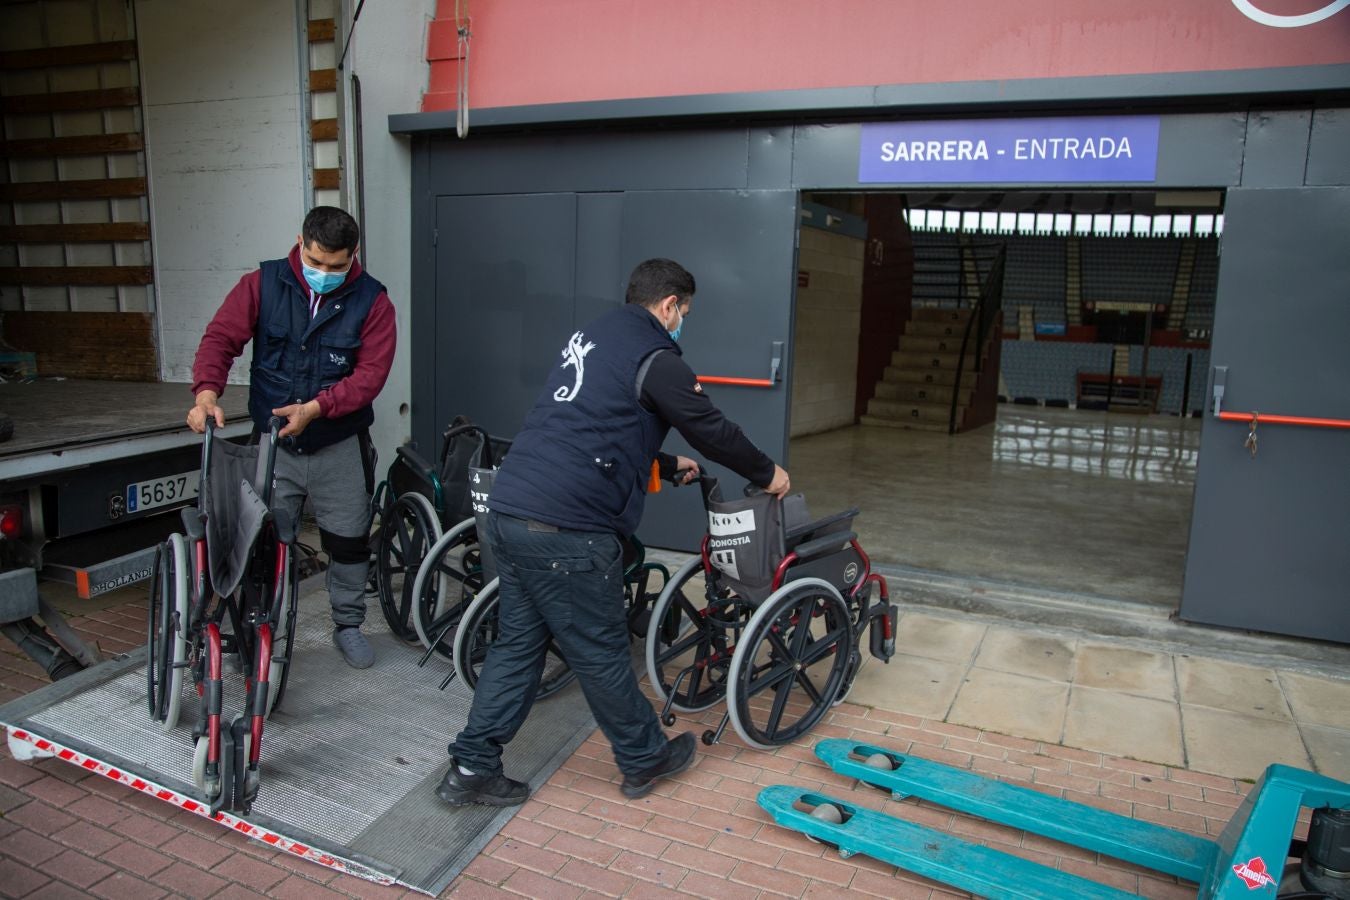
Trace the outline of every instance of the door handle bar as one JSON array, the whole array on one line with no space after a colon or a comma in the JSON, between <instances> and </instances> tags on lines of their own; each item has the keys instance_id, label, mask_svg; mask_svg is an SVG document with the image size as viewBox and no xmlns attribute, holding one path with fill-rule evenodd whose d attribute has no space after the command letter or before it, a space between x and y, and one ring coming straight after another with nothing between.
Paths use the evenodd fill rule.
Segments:
<instances>
[{"instance_id":1,"label":"door handle bar","mask_svg":"<svg viewBox=\"0 0 1350 900\"><path fill-rule=\"evenodd\" d=\"M1245 412L1219 411L1218 418L1222 420L1246 423L1277 424L1329 428L1350 429L1350 420L1343 419L1266 414L1255 412Z\"/></svg>"}]
</instances>

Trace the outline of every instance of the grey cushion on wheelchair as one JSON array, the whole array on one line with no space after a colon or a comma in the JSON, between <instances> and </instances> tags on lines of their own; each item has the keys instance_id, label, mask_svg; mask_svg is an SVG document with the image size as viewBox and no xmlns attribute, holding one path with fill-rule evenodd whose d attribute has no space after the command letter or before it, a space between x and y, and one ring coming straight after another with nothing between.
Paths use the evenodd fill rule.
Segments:
<instances>
[{"instance_id":1,"label":"grey cushion on wheelchair","mask_svg":"<svg viewBox=\"0 0 1350 900\"><path fill-rule=\"evenodd\" d=\"M257 446L242 446L225 441L215 441L212 446L209 470L198 505L206 520L206 532L212 588L222 597L234 593L242 579L253 547L269 515L267 508L254 488L261 466Z\"/></svg>"},{"instance_id":2,"label":"grey cushion on wheelchair","mask_svg":"<svg viewBox=\"0 0 1350 900\"><path fill-rule=\"evenodd\" d=\"M289 512L283 509L277 508L271 512L278 541L288 545L294 543L297 538L297 523L292 517Z\"/></svg>"},{"instance_id":3,"label":"grey cushion on wheelchair","mask_svg":"<svg viewBox=\"0 0 1350 900\"><path fill-rule=\"evenodd\" d=\"M204 515L198 507L192 506L182 508L179 513L187 536L190 541L196 541L202 539L205 535L205 522Z\"/></svg>"}]
</instances>

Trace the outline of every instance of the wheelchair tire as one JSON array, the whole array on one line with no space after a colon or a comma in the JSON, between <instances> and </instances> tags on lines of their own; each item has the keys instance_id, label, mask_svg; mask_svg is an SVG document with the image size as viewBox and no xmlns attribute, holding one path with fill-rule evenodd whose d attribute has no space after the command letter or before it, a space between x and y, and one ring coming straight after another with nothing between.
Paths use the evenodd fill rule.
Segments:
<instances>
[{"instance_id":1,"label":"wheelchair tire","mask_svg":"<svg viewBox=\"0 0 1350 900\"><path fill-rule=\"evenodd\" d=\"M645 651L648 678L660 702L665 704L680 672L691 666L698 666L681 683L671 709L678 712L699 712L716 704L724 698L730 654L725 651L735 640L736 628L724 617L710 620L701 614L707 606L705 575L701 556L695 556L684 564L670 577L653 606L646 630Z\"/></svg>"},{"instance_id":2,"label":"wheelchair tire","mask_svg":"<svg viewBox=\"0 0 1350 900\"><path fill-rule=\"evenodd\" d=\"M773 749L805 735L826 713L842 690L854 643L851 618L847 603L832 585L818 578L804 578L786 584L762 603L751 618L733 654L727 685L727 706L731 724L744 742L757 749ZM764 692L772 692L771 698L758 699Z\"/></svg>"},{"instance_id":3,"label":"wheelchair tire","mask_svg":"<svg viewBox=\"0 0 1350 900\"><path fill-rule=\"evenodd\" d=\"M284 694L293 653L294 631L297 599L295 547L287 547L286 574L281 588L285 593L281 611L273 630L273 658L269 666L268 697L264 719L269 719Z\"/></svg>"},{"instance_id":4,"label":"wheelchair tire","mask_svg":"<svg viewBox=\"0 0 1350 900\"><path fill-rule=\"evenodd\" d=\"M498 580L494 579L481 590L466 611L455 634L453 661L456 673L462 683L471 690L475 689L491 643L496 639L498 631ZM544 669L535 699L542 700L564 688L575 678L575 674L567 664L555 642L550 640Z\"/></svg>"},{"instance_id":5,"label":"wheelchair tire","mask_svg":"<svg viewBox=\"0 0 1350 900\"><path fill-rule=\"evenodd\" d=\"M162 558L165 552L165 544L156 545L156 550L150 573L146 641L146 693L149 714L152 720L159 721L164 694L160 687L161 683L162 643L164 608L164 600L161 586L164 582Z\"/></svg>"},{"instance_id":6,"label":"wheelchair tire","mask_svg":"<svg viewBox=\"0 0 1350 900\"><path fill-rule=\"evenodd\" d=\"M444 532L428 552L418 571L413 588L413 603L410 616L418 638L426 648L431 648L434 637L446 632L446 625L456 625L482 586L482 570L478 560L476 523L471 516ZM437 653L448 659L454 654L451 638L443 638L436 645Z\"/></svg>"},{"instance_id":7,"label":"wheelchair tire","mask_svg":"<svg viewBox=\"0 0 1350 900\"><path fill-rule=\"evenodd\" d=\"M174 533L169 540L171 550L174 615L171 623L172 633L169 637L170 648L165 652L169 662L169 672L167 682L167 703L162 726L165 731L171 730L177 726L181 711L182 689L187 666L189 618L192 601L192 565L188 542L185 536Z\"/></svg>"},{"instance_id":8,"label":"wheelchair tire","mask_svg":"<svg viewBox=\"0 0 1350 900\"><path fill-rule=\"evenodd\" d=\"M377 586L381 609L392 632L403 641L416 640L417 633L411 621L411 610L414 599L413 588L417 572L430 548L442 535L441 525L433 505L422 495L414 491L398 496L381 522L376 560Z\"/></svg>"}]
</instances>

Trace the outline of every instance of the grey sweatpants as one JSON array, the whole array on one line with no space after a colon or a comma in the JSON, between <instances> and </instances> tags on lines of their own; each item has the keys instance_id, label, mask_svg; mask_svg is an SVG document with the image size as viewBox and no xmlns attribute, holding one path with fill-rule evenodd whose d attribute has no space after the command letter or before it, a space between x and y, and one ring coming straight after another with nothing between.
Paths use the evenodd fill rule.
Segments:
<instances>
[{"instance_id":1,"label":"grey sweatpants","mask_svg":"<svg viewBox=\"0 0 1350 900\"><path fill-rule=\"evenodd\" d=\"M278 451L275 462L273 502L288 512L299 523L305 496L311 500L320 531L343 537L365 539L370 527L370 496L367 492L359 439L353 436L315 452L298 455L283 449ZM334 623L341 625L360 625L364 620L366 611L365 590L369 572L369 559L360 563L329 561L327 584Z\"/></svg>"}]
</instances>

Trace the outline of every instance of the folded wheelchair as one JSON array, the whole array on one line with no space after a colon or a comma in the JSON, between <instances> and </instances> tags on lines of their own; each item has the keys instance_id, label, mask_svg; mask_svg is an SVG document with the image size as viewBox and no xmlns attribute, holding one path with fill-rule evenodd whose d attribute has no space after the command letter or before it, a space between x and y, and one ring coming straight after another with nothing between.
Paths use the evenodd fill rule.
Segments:
<instances>
[{"instance_id":1,"label":"folded wheelchair","mask_svg":"<svg viewBox=\"0 0 1350 900\"><path fill-rule=\"evenodd\" d=\"M274 417L259 444L244 446L215 437L215 422L208 417L202 448L200 491L197 506L182 509L183 534L174 534L158 548L152 575L148 623L147 692L150 713L167 732L179 724L185 678L190 674L201 702L193 730L192 781L213 812L224 808L248 814L260 784L259 761L264 722L283 697L292 654L299 581L296 560L296 524L284 510L271 508L273 473L280 421ZM243 710L227 723L224 718L225 657L236 657L246 693Z\"/></svg>"},{"instance_id":2,"label":"folded wheelchair","mask_svg":"<svg viewBox=\"0 0 1350 900\"><path fill-rule=\"evenodd\" d=\"M381 521L376 535L374 577L381 608L392 631L404 641L419 641L428 648L434 646L431 636L455 621L484 583L469 490L469 468L491 469L499 464L510 442L495 438L463 416L457 416L443 434L435 466L428 462L412 443L399 447L385 479L376 490L372 503ZM417 589L419 572L430 562L438 576ZM440 649L449 656L448 644Z\"/></svg>"},{"instance_id":3,"label":"folded wheelchair","mask_svg":"<svg viewBox=\"0 0 1350 900\"><path fill-rule=\"evenodd\" d=\"M724 700L727 707L718 726L702 733L705 745L719 742L729 722L744 743L763 750L788 743L807 733L831 707L845 699L864 660L860 645L866 635L869 654L886 662L894 654L897 607L890 602L886 580L873 571L852 527L856 508L813 521L800 493L780 500L756 490L743 499L723 500L716 478L700 477L708 523L700 554L676 571L656 602L645 640L648 677L663 704L662 724L673 726L676 712L700 712Z\"/></svg>"},{"instance_id":4,"label":"folded wheelchair","mask_svg":"<svg viewBox=\"0 0 1350 900\"><path fill-rule=\"evenodd\" d=\"M475 688L489 648L498 635L499 582L490 550L485 543L481 549L482 569L486 582L456 622L446 624L433 636L432 649L445 645L450 629L454 630L451 655L455 674L470 690ZM651 620L652 604L670 580L670 573L664 565L647 561L645 548L637 538L622 539L624 604L630 635L642 639ZM575 676L555 641L549 641L545 665L536 699L542 699L555 693L574 680ZM471 498L478 527L482 528L488 511L487 502L495 473L491 470L473 469L471 473ZM429 563L419 575L419 583L429 579L437 567ZM448 675L440 687L446 687L452 679Z\"/></svg>"}]
</instances>

